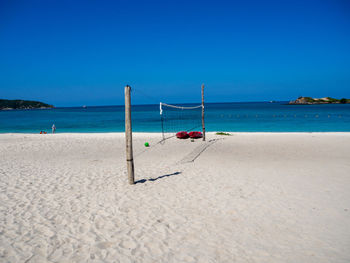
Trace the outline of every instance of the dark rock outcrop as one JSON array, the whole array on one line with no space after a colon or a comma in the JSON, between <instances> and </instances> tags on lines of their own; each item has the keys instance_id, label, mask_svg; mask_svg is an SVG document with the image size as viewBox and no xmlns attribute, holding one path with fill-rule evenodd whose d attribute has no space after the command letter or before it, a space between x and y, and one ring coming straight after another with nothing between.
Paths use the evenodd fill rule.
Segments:
<instances>
[{"instance_id":1,"label":"dark rock outcrop","mask_svg":"<svg viewBox=\"0 0 350 263\"><path fill-rule=\"evenodd\" d=\"M319 98L303 97L299 97L299 98L293 101L290 101L289 104L294 105L303 105L322 104L341 104L350 103L350 99L346 99L344 98L340 99L336 99L329 97Z\"/></svg>"}]
</instances>

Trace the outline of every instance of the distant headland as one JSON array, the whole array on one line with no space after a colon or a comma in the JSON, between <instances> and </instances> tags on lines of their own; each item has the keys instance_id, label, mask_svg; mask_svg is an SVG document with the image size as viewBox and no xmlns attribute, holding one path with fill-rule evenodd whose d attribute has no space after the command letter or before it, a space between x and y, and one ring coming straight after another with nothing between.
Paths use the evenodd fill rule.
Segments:
<instances>
[{"instance_id":1,"label":"distant headland","mask_svg":"<svg viewBox=\"0 0 350 263\"><path fill-rule=\"evenodd\" d=\"M297 99L289 102L290 105L303 105L322 104L343 104L350 103L350 99L343 98L341 99L337 99L329 97L320 98L304 97L300 97Z\"/></svg>"},{"instance_id":2,"label":"distant headland","mask_svg":"<svg viewBox=\"0 0 350 263\"><path fill-rule=\"evenodd\" d=\"M54 106L41 102L37 101L19 100L12 100L0 99L0 110L7 110L26 109L47 109L54 108Z\"/></svg>"}]
</instances>

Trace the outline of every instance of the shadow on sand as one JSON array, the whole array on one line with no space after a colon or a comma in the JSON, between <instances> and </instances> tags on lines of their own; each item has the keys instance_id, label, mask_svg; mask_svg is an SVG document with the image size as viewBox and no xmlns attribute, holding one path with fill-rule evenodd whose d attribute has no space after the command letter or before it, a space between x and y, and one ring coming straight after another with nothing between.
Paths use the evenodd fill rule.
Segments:
<instances>
[{"instance_id":1,"label":"shadow on sand","mask_svg":"<svg viewBox=\"0 0 350 263\"><path fill-rule=\"evenodd\" d=\"M136 181L135 184L142 183L146 183L144 182L150 181L152 182L163 178L172 176L177 175L182 173L180 172L175 172L175 173L163 175L155 178L143 179Z\"/></svg>"}]
</instances>

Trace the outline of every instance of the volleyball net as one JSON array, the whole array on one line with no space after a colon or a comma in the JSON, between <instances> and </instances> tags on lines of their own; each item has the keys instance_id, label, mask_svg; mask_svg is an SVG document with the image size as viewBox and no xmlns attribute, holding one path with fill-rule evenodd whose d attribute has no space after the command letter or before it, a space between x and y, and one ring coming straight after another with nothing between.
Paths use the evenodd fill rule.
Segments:
<instances>
[{"instance_id":1,"label":"volleyball net","mask_svg":"<svg viewBox=\"0 0 350 263\"><path fill-rule=\"evenodd\" d=\"M184 131L188 132L200 129L202 126L202 111L203 105L173 105L165 103L160 102L160 109L161 125L163 140L173 137L176 133L180 131Z\"/></svg>"}]
</instances>

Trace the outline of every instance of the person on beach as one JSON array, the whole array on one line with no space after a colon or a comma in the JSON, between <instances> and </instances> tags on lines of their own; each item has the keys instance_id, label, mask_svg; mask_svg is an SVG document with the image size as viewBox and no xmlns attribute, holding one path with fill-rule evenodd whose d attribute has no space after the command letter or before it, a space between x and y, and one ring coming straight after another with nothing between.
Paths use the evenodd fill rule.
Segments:
<instances>
[{"instance_id":1,"label":"person on beach","mask_svg":"<svg viewBox=\"0 0 350 263\"><path fill-rule=\"evenodd\" d=\"M52 134L54 134L56 129L56 127L54 123L52 126Z\"/></svg>"}]
</instances>

